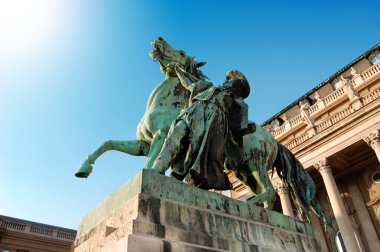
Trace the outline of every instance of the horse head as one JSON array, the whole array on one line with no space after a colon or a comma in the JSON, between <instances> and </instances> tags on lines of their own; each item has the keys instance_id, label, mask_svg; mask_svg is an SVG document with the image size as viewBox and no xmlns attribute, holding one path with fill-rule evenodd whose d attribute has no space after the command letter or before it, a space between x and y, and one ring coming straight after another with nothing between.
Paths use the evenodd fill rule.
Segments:
<instances>
[{"instance_id":1,"label":"horse head","mask_svg":"<svg viewBox=\"0 0 380 252\"><path fill-rule=\"evenodd\" d=\"M183 50L177 50L170 46L170 45L166 40L161 37L156 38L151 44L154 48L149 54L153 59L157 61L160 65L161 70L165 75L168 74L172 76L176 76L174 68L175 65L179 65L187 72L193 75L199 79L203 79L207 78L198 68L206 64L206 62L199 62L195 61L195 57L188 56Z\"/></svg>"}]
</instances>

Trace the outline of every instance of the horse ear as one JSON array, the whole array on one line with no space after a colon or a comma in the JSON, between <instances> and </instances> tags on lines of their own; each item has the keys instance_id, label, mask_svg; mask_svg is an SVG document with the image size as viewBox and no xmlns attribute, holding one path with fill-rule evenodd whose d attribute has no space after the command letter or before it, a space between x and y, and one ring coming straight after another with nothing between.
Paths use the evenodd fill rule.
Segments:
<instances>
[{"instance_id":1,"label":"horse ear","mask_svg":"<svg viewBox=\"0 0 380 252\"><path fill-rule=\"evenodd\" d=\"M196 68L198 68L203 66L208 62L197 62L196 64Z\"/></svg>"}]
</instances>

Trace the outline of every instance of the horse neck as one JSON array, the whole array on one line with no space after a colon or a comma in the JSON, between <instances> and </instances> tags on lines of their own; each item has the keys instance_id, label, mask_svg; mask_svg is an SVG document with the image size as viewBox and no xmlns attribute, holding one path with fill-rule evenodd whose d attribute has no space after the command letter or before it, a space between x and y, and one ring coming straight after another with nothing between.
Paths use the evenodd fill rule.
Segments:
<instances>
[{"instance_id":1,"label":"horse neck","mask_svg":"<svg viewBox=\"0 0 380 252\"><path fill-rule=\"evenodd\" d=\"M182 107L188 106L187 105L187 104L190 94L190 92L183 87L180 82L178 78L175 76L166 75L164 80L155 88L149 97L147 105L147 110L151 105L155 106L158 104L152 104L152 101L156 99L156 97L161 97L161 98L158 99L165 99L167 101L173 101L176 103L180 103ZM164 95L164 98L160 96ZM168 105L163 105L166 106Z\"/></svg>"},{"instance_id":2,"label":"horse neck","mask_svg":"<svg viewBox=\"0 0 380 252\"><path fill-rule=\"evenodd\" d=\"M166 73L165 78L156 88L158 89L165 88L172 88L178 85L181 85L177 76L172 76Z\"/></svg>"}]
</instances>

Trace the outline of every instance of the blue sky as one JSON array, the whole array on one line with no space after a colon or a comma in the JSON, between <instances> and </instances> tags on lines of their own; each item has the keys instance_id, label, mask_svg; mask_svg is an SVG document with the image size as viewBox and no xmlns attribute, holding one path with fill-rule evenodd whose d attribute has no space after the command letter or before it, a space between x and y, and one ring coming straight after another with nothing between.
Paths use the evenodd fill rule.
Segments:
<instances>
[{"instance_id":1,"label":"blue sky","mask_svg":"<svg viewBox=\"0 0 380 252\"><path fill-rule=\"evenodd\" d=\"M95 164L93 174L87 179L77 179L74 174L82 160L101 143L109 139L120 140L135 139L136 126L143 114L148 96L153 89L164 77L148 54L152 49L150 42L161 35L175 48L182 49L200 61L208 61L202 70L216 84L221 84L227 70L234 68L242 71L251 82L251 95L247 100L250 119L260 123L272 116L380 41L378 14L380 3L376 1L211 1L140 1L0 0L0 214L75 229L80 218L143 167L145 159L115 152L106 153Z\"/></svg>"}]
</instances>

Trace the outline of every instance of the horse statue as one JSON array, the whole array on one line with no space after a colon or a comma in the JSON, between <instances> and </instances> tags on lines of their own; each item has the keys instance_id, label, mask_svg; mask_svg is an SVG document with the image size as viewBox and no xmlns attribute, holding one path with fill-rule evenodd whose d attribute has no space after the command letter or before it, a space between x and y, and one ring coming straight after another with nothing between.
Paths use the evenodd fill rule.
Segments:
<instances>
[{"instance_id":1,"label":"horse statue","mask_svg":"<svg viewBox=\"0 0 380 252\"><path fill-rule=\"evenodd\" d=\"M85 178L89 176L96 160L105 152L111 150L117 150L131 155L148 157L145 166L150 169L161 150L171 124L177 117L182 109L188 106L190 93L181 85L174 68L177 64L196 80L205 80L206 76L198 68L203 66L206 62L198 62L192 57L186 55L184 51L174 49L163 38L159 37L151 43L154 48L150 53L151 57L159 63L161 71L165 75L165 79L152 91L147 102L146 111L137 128L137 140L121 141L110 140L105 142L84 160L75 176ZM255 124L257 131L243 136L243 151L246 162L243 166L236 169L230 167L227 162L224 167L233 172L237 178L253 192L254 197L246 201L250 204L263 204L265 208L272 209L276 198L276 192L271 183L268 172L274 168L280 177L289 188L300 217L310 215L310 206L326 225L329 221L316 199L316 187L310 176L305 170L303 166L287 148L276 141L271 134L259 125Z\"/></svg>"},{"instance_id":2,"label":"horse statue","mask_svg":"<svg viewBox=\"0 0 380 252\"><path fill-rule=\"evenodd\" d=\"M184 69L199 79L205 79L206 77L198 68L207 63L203 62L197 62L194 57L189 56L183 51L172 48L162 37L159 37L150 44L155 48L149 53L154 61L158 62L161 70L166 78L153 90L148 99L145 113L139 123L137 129L136 136L137 140L119 141L110 140L105 142L84 160L75 176L82 178L88 177L92 171L94 162L106 151L114 150L126 153L135 156L147 156L145 167L151 168L153 163L161 149L171 124L179 114L180 110L188 106L190 92L182 86L175 72L174 67L177 64L181 65Z\"/></svg>"}]
</instances>

